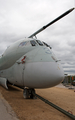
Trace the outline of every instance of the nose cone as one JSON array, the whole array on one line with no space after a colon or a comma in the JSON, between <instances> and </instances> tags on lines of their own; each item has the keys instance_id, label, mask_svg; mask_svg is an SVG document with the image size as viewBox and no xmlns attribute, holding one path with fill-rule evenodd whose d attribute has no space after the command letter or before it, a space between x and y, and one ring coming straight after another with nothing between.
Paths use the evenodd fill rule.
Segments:
<instances>
[{"instance_id":1,"label":"nose cone","mask_svg":"<svg viewBox=\"0 0 75 120\"><path fill-rule=\"evenodd\" d=\"M43 78L44 76L44 80L45 86L43 87L52 87L60 83L64 78L64 73L62 67L60 63L52 62L47 63L49 62L45 63L44 62L44 67L42 73Z\"/></svg>"},{"instance_id":2,"label":"nose cone","mask_svg":"<svg viewBox=\"0 0 75 120\"><path fill-rule=\"evenodd\" d=\"M32 51L29 53L27 53L28 58L26 59L28 59L28 63L26 64L25 65L25 70L24 77L25 75L24 85L31 88L46 88L54 86L58 84L62 81L64 77L64 73L60 63L56 61L55 57L51 50L46 47L41 47L43 48L38 48L33 51Z\"/></svg>"},{"instance_id":3,"label":"nose cone","mask_svg":"<svg viewBox=\"0 0 75 120\"><path fill-rule=\"evenodd\" d=\"M31 68L30 71L28 70L27 69L28 73L26 72L25 71L26 75L25 73L25 78L27 78L28 80L25 79L25 85L32 88L47 88L52 87L58 84L62 81L64 77L64 73L60 63L54 62L38 62L34 63L29 63L27 66L29 67L25 69Z\"/></svg>"}]
</instances>

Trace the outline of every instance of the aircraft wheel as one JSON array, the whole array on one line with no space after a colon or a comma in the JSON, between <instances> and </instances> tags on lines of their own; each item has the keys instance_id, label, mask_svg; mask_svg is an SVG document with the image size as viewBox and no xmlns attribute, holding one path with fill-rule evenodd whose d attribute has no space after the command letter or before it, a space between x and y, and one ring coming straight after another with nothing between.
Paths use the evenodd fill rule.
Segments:
<instances>
[{"instance_id":1,"label":"aircraft wheel","mask_svg":"<svg viewBox=\"0 0 75 120\"><path fill-rule=\"evenodd\" d=\"M33 95L32 91L33 92L35 93L35 89L31 89L30 99L38 99Z\"/></svg>"},{"instance_id":2,"label":"aircraft wheel","mask_svg":"<svg viewBox=\"0 0 75 120\"><path fill-rule=\"evenodd\" d=\"M30 98L29 97L29 91L26 87L23 92L23 97L26 99Z\"/></svg>"}]
</instances>

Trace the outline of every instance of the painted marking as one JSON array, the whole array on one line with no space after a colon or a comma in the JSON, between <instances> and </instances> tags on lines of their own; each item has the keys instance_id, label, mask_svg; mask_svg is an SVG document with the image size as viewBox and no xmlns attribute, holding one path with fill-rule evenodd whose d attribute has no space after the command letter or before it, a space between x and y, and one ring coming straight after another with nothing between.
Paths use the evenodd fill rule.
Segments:
<instances>
[{"instance_id":1,"label":"painted marking","mask_svg":"<svg viewBox=\"0 0 75 120\"><path fill-rule=\"evenodd\" d=\"M23 56L25 57L21 60L22 62L22 64L26 62L25 61L26 56Z\"/></svg>"},{"instance_id":2,"label":"painted marking","mask_svg":"<svg viewBox=\"0 0 75 120\"><path fill-rule=\"evenodd\" d=\"M52 54L52 51L51 53L50 48L44 48L45 52L45 53L50 54Z\"/></svg>"}]
</instances>

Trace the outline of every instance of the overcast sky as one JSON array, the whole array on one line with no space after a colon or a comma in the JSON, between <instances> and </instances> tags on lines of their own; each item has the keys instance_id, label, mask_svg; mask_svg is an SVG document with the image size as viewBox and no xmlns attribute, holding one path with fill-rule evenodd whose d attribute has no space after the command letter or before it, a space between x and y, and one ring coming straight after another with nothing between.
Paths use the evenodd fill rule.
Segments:
<instances>
[{"instance_id":1,"label":"overcast sky","mask_svg":"<svg viewBox=\"0 0 75 120\"><path fill-rule=\"evenodd\" d=\"M60 15L65 12L69 9L75 7L75 0L0 0L0 55L4 52L7 47L14 42L22 38L30 36L32 34L43 26L45 25ZM71 74L75 74L75 10L73 11L65 17L60 20L52 25L42 32L37 35L37 38L49 44L52 48L57 57L61 60L62 65L65 72L66 73Z\"/></svg>"}]
</instances>

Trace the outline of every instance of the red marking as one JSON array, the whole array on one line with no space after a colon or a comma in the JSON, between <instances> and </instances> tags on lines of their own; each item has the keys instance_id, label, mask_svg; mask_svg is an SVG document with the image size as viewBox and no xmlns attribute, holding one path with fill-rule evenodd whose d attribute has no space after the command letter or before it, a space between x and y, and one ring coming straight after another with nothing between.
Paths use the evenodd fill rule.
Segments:
<instances>
[{"instance_id":1,"label":"red marking","mask_svg":"<svg viewBox=\"0 0 75 120\"><path fill-rule=\"evenodd\" d=\"M26 62L25 61L26 56L23 56L25 57L21 60L22 62L22 64Z\"/></svg>"},{"instance_id":2,"label":"red marking","mask_svg":"<svg viewBox=\"0 0 75 120\"><path fill-rule=\"evenodd\" d=\"M74 80L74 77L72 75L72 80Z\"/></svg>"}]
</instances>

